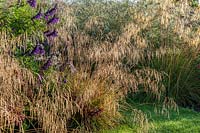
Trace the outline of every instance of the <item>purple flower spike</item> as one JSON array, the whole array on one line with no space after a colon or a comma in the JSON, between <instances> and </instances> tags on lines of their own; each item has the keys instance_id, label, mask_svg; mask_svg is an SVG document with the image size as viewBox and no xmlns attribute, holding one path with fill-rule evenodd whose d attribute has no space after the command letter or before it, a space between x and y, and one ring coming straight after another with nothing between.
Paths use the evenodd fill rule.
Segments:
<instances>
[{"instance_id":1,"label":"purple flower spike","mask_svg":"<svg viewBox=\"0 0 200 133\"><path fill-rule=\"evenodd\" d=\"M48 37L57 37L58 36L58 32L54 29L54 31L47 34L45 35Z\"/></svg>"},{"instance_id":2,"label":"purple flower spike","mask_svg":"<svg viewBox=\"0 0 200 133\"><path fill-rule=\"evenodd\" d=\"M37 4L36 5L36 0L27 0L27 2L31 7L35 8Z\"/></svg>"},{"instance_id":3,"label":"purple flower spike","mask_svg":"<svg viewBox=\"0 0 200 133\"><path fill-rule=\"evenodd\" d=\"M43 49L40 51L40 55L45 55L45 50Z\"/></svg>"},{"instance_id":4,"label":"purple flower spike","mask_svg":"<svg viewBox=\"0 0 200 133\"><path fill-rule=\"evenodd\" d=\"M36 46L31 53L33 55L38 55L40 52L40 47L41 46L37 45Z\"/></svg>"},{"instance_id":5,"label":"purple flower spike","mask_svg":"<svg viewBox=\"0 0 200 133\"><path fill-rule=\"evenodd\" d=\"M50 16L54 15L57 11L57 3L53 8L48 10L45 14L45 19L48 19L48 16Z\"/></svg>"},{"instance_id":6,"label":"purple flower spike","mask_svg":"<svg viewBox=\"0 0 200 133\"><path fill-rule=\"evenodd\" d=\"M41 8L40 10L33 18L32 16L32 20L35 19L41 19L43 15L41 12Z\"/></svg>"},{"instance_id":7,"label":"purple flower spike","mask_svg":"<svg viewBox=\"0 0 200 133\"><path fill-rule=\"evenodd\" d=\"M55 24L59 22L59 18L54 16L54 17L50 19L47 23L48 25Z\"/></svg>"},{"instance_id":8,"label":"purple flower spike","mask_svg":"<svg viewBox=\"0 0 200 133\"><path fill-rule=\"evenodd\" d=\"M47 35L51 33L51 32L52 31L48 30L44 32L44 35Z\"/></svg>"},{"instance_id":9,"label":"purple flower spike","mask_svg":"<svg viewBox=\"0 0 200 133\"><path fill-rule=\"evenodd\" d=\"M43 70L47 70L52 64L52 62L50 58L44 65L42 68Z\"/></svg>"},{"instance_id":10,"label":"purple flower spike","mask_svg":"<svg viewBox=\"0 0 200 133\"><path fill-rule=\"evenodd\" d=\"M45 54L45 50L39 45L36 45L36 46L31 53L33 55L44 55Z\"/></svg>"}]
</instances>

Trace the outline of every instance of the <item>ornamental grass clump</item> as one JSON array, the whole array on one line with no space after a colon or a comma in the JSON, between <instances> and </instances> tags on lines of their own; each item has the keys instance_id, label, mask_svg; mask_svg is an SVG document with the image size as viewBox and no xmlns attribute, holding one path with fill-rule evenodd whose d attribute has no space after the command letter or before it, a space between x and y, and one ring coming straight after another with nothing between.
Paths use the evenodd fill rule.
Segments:
<instances>
[{"instance_id":1,"label":"ornamental grass clump","mask_svg":"<svg viewBox=\"0 0 200 133\"><path fill-rule=\"evenodd\" d=\"M114 88L99 80L86 79L86 76L84 72L80 72L72 75L66 71L61 73L57 72L53 72L47 76L45 84L39 85L37 81L35 76L29 71L27 69L21 68L19 64L14 60L8 56L1 55L0 58L1 59L0 76L1 81L0 88L0 98L1 102L0 107L0 122L0 131L5 132L10 132L14 131L26 132L33 131L37 132L41 131L48 132L55 132L78 131L93 131L98 130L102 128L108 128L112 127L118 123L118 119L121 117L118 111L119 106L118 103L118 99ZM34 128L32 124L38 125Z\"/></svg>"},{"instance_id":2,"label":"ornamental grass clump","mask_svg":"<svg viewBox=\"0 0 200 133\"><path fill-rule=\"evenodd\" d=\"M165 96L174 99L178 105L191 107L196 105L200 99L199 95L200 93L199 75L199 71L197 67L199 55L198 50L195 49L197 48L189 47L187 48L167 49L161 51L163 52L159 56L155 54L150 60L146 60L146 62L142 64L144 65L157 70L164 73L162 82L164 85L166 89Z\"/></svg>"},{"instance_id":3,"label":"ornamental grass clump","mask_svg":"<svg viewBox=\"0 0 200 133\"><path fill-rule=\"evenodd\" d=\"M44 87L47 89L43 90L38 97L38 102L36 103L35 112L34 114L42 126L45 131L51 132L80 131L78 132L85 131L97 131L102 128L110 128L117 124L120 117L118 110L119 105L118 104L117 96L115 92L114 88L109 88L106 84L101 81L89 79L85 79L85 73L80 72L76 74L71 75L64 73L68 75L68 82L63 84L62 79L62 74L60 75L57 71L48 76L47 80L48 80Z\"/></svg>"},{"instance_id":4,"label":"ornamental grass clump","mask_svg":"<svg viewBox=\"0 0 200 133\"><path fill-rule=\"evenodd\" d=\"M178 105L191 107L194 106L198 106L197 101L199 101L199 96L200 90L198 78L199 73L196 67L199 61L199 24L198 25L199 17L199 9L197 8L191 7L187 1L183 2L174 2L169 0L164 3L157 1L152 1L146 8L145 12L148 12L146 17L157 14L145 28L141 31L139 35L144 38L148 47L145 57L142 61L141 59L138 67L149 67L163 73L162 80L161 82L165 88L165 93L163 93L162 100L169 101L164 99L173 99ZM150 9L154 6L154 10ZM145 97L149 99L149 96ZM148 3L148 1L145 2Z\"/></svg>"},{"instance_id":5,"label":"ornamental grass clump","mask_svg":"<svg viewBox=\"0 0 200 133\"><path fill-rule=\"evenodd\" d=\"M33 87L34 89L36 83L34 75L28 70L20 67L19 63L18 62L7 55L2 55L1 53L0 58L0 87L0 131L3 132L11 132L15 130L15 129L20 131L20 132L24 132L23 125L24 122L27 117L24 112L25 110L25 106L31 104L31 100L33 97ZM16 129L17 125L18 129Z\"/></svg>"},{"instance_id":6,"label":"ornamental grass clump","mask_svg":"<svg viewBox=\"0 0 200 133\"><path fill-rule=\"evenodd\" d=\"M81 5L78 9L75 5L70 6L75 10L76 19L71 18L70 22L78 23L74 29L73 24L70 23L64 26L69 27L69 24L71 24L72 30L65 34L66 38L62 37L68 48L70 47L68 54L72 60L76 63L75 66L90 73L90 77L105 79L111 82L120 88L120 92L123 96L129 92L142 92L146 94L146 97L153 97L153 103L156 99L160 99L162 104L164 104L170 101L164 99L174 99L177 103L189 100L192 96L196 97L193 92L198 91L198 87L190 90L186 89L177 95L181 96L190 93L193 95L183 99L176 100L175 97L168 95L168 84L166 84L166 77L178 71L187 66L189 59L184 56L185 63L177 66L179 68L168 66L171 71L161 70L154 66L164 67L158 62L151 66L150 62L154 60L154 58L161 57L169 49L176 49L177 56L172 57L172 61L176 59L181 62L184 61L178 55L179 50L182 51L188 51L189 49L198 49L199 42L199 10L190 6L189 2L185 1L181 3L181 2L170 0L165 1L149 0L136 2L137 4L126 3L128 8L126 8L128 13L126 17L130 19L129 23L121 23L120 16L115 15L119 20L119 21L115 21L121 29L114 40L108 40L110 34L114 38L114 35L111 28L109 33L103 31L109 27L109 14L105 11L112 10L106 4L110 3L115 4L113 1L109 3L103 2L76 2ZM182 75L178 75L185 80L191 79L197 82L199 81L191 77L186 77ZM170 78L170 86L176 86L176 82L171 82L177 75ZM197 52L192 50L192 54L197 54L197 56L191 58L194 62L198 60ZM190 66L190 68L196 68L196 64ZM164 57L167 61L170 58ZM106 35L108 39L103 39ZM119 12L119 9L114 10ZM125 12L121 12L122 15ZM176 90L176 91L180 92L182 91Z\"/></svg>"},{"instance_id":7,"label":"ornamental grass clump","mask_svg":"<svg viewBox=\"0 0 200 133\"><path fill-rule=\"evenodd\" d=\"M21 64L16 67L23 70L29 70L34 83L28 83L28 77L24 76L23 82L33 86L23 86L22 89L28 89L26 93L18 93L14 91L19 89L17 85L23 81L21 79L13 80L16 83L15 88L10 88L13 93L9 93L6 95L0 91L0 92L4 101L4 96L10 97L14 94L18 99L9 103L5 102L2 106L17 102L22 104L17 104L4 110L10 110L10 115L4 116L5 111L0 113L2 113L0 121L5 121L5 123L1 123L1 132L14 132L12 131L26 132L32 131L37 132L55 132L78 131L80 132L85 131L96 131L102 128L110 128L117 124L120 117L118 110L118 96L113 87L108 85L104 81L95 79L88 79L88 74L83 72L75 73L77 71L72 62L69 62L62 72L52 69L49 74L46 74L49 68L55 62L52 54L50 58L46 56L46 47L42 43L34 42L37 37L25 36L24 40L20 38L13 38L9 36L3 31L1 38L2 43L1 47L5 47L3 54L7 54L7 51L11 50L9 46L10 42L14 46L15 39L19 39L18 45L22 40L27 43L29 38L34 40L29 44L24 43L19 46L25 51L21 51L23 54L19 54L20 59L26 59L24 60L19 60ZM57 35L57 31L49 29L49 32L45 35L49 37ZM39 63L35 60L31 60L42 56L45 57L45 62ZM31 20L30 16L30 20L34 22L41 21L36 18ZM6 64L13 66L13 64L5 60ZM1 72L9 73L2 69L6 68L2 66ZM67 69L73 73L63 71ZM11 78L16 75L7 75ZM28 65L35 69L29 69ZM69 75L69 77L64 76L62 74ZM18 72L22 75L22 71ZM24 54L29 52L31 54ZM39 64L37 67L33 66ZM36 63L34 65L30 63Z\"/></svg>"}]
</instances>

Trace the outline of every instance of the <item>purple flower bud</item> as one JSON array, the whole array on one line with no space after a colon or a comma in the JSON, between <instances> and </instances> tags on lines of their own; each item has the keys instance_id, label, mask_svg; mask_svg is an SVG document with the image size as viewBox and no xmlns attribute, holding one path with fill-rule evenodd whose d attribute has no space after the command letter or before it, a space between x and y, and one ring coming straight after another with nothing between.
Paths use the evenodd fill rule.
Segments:
<instances>
[{"instance_id":1,"label":"purple flower bud","mask_svg":"<svg viewBox=\"0 0 200 133\"><path fill-rule=\"evenodd\" d=\"M27 0L27 2L31 7L35 8L36 6L36 0Z\"/></svg>"},{"instance_id":2,"label":"purple flower bud","mask_svg":"<svg viewBox=\"0 0 200 133\"><path fill-rule=\"evenodd\" d=\"M50 58L43 66L42 68L43 70L47 70L52 64L52 62Z\"/></svg>"},{"instance_id":3,"label":"purple flower bud","mask_svg":"<svg viewBox=\"0 0 200 133\"><path fill-rule=\"evenodd\" d=\"M41 8L40 10L33 18L32 16L32 20L35 19L42 19L40 18L44 15L41 13Z\"/></svg>"},{"instance_id":4,"label":"purple flower bud","mask_svg":"<svg viewBox=\"0 0 200 133\"><path fill-rule=\"evenodd\" d=\"M48 21L49 17L50 16L45 16L45 20Z\"/></svg>"},{"instance_id":5,"label":"purple flower bud","mask_svg":"<svg viewBox=\"0 0 200 133\"><path fill-rule=\"evenodd\" d=\"M46 34L47 37L57 37L58 36L58 32L54 29L55 30L51 32Z\"/></svg>"},{"instance_id":6,"label":"purple flower bud","mask_svg":"<svg viewBox=\"0 0 200 133\"><path fill-rule=\"evenodd\" d=\"M54 17L50 19L47 23L48 25L55 24L59 22L59 18L54 16Z\"/></svg>"},{"instance_id":7,"label":"purple flower bud","mask_svg":"<svg viewBox=\"0 0 200 133\"><path fill-rule=\"evenodd\" d=\"M67 79L64 79L63 82L66 83L67 83Z\"/></svg>"},{"instance_id":8,"label":"purple flower bud","mask_svg":"<svg viewBox=\"0 0 200 133\"><path fill-rule=\"evenodd\" d=\"M49 9L45 14L45 20L47 18L48 20L48 16L50 16L54 15L57 11L57 3L53 8Z\"/></svg>"}]
</instances>

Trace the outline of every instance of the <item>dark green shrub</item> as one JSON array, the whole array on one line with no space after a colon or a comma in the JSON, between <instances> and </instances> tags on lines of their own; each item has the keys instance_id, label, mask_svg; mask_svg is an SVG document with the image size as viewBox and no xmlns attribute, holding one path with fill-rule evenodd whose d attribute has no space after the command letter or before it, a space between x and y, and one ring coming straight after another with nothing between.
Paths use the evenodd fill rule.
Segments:
<instances>
[{"instance_id":1,"label":"dark green shrub","mask_svg":"<svg viewBox=\"0 0 200 133\"><path fill-rule=\"evenodd\" d=\"M27 34L31 35L36 34L39 32L40 32L44 31L45 27L45 25L44 21L37 20L33 20L31 19L36 13L37 15L38 10L34 9L33 9L28 5L25 3L23 3L19 5L13 5L9 7L2 8L0 16L0 23L1 25L0 30L7 31L7 32L12 34L12 35L16 36L27 33Z\"/></svg>"}]
</instances>

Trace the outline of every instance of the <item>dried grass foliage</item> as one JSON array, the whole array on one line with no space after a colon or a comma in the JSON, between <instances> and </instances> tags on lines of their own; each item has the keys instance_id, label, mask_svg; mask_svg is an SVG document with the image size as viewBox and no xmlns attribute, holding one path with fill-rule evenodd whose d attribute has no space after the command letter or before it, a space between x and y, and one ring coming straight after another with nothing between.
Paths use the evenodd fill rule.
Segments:
<instances>
[{"instance_id":1,"label":"dried grass foliage","mask_svg":"<svg viewBox=\"0 0 200 133\"><path fill-rule=\"evenodd\" d=\"M14 125L20 125L24 119L25 117L23 113L24 107L27 103L29 103L32 96L32 88L34 87L35 83L35 79L32 73L29 71L25 69L20 67L18 63L13 59L10 57L6 55L0 55L0 106L0 122L1 120L0 127L1 129L8 128L14 129Z\"/></svg>"},{"instance_id":2,"label":"dried grass foliage","mask_svg":"<svg viewBox=\"0 0 200 133\"><path fill-rule=\"evenodd\" d=\"M74 37L75 44L76 50L72 49L75 57L74 59L82 65L79 66L89 68L89 63L93 62L97 63L98 68L93 72L94 76L99 75L109 77L113 80L118 79L119 82L128 84L131 82L138 84L132 77L133 80L127 82L130 72L130 66L126 66L122 63L125 58L131 66L135 66L139 61L144 60L150 60L156 56L161 56L167 51L166 47L171 46L175 47L186 46L193 46L197 47L199 43L198 34L198 30L195 32L191 26L192 25L196 24L199 18L199 10L190 7L187 1L178 2L176 3L171 0L158 1L154 0L147 0L141 2L133 11L133 22L125 26L122 33L115 42L111 42L105 41L101 42L93 40L91 37L83 33L75 32ZM140 35L140 32L145 29L151 29L155 23L159 23L161 29L157 29L161 32L161 47L157 50L152 49L154 44L148 43L145 37ZM89 22L84 26L88 29L92 29L97 22L97 18L90 18ZM175 36L181 40L182 44L178 41L173 44L170 44L169 37L171 33ZM160 76L154 75L160 81ZM105 25L100 20L101 25ZM84 69L83 67L78 69ZM157 81L157 87L159 84ZM146 70L144 70L147 75ZM134 40L134 43L131 41ZM111 78L113 74L113 78Z\"/></svg>"},{"instance_id":3,"label":"dried grass foliage","mask_svg":"<svg viewBox=\"0 0 200 133\"><path fill-rule=\"evenodd\" d=\"M117 97L114 89L109 87L104 83L97 80L86 79L84 73L80 73L70 77L69 83L67 86L58 84L59 81L52 81L48 83L44 86L48 88L42 93L38 97L38 101L35 108L37 117L41 123L44 130L50 132L64 132L67 130L71 131L74 130L83 130L90 131L95 129L93 123L97 122L96 124L103 127L115 126L112 124L116 124L118 118L120 118L120 115L118 111L119 106ZM49 91L51 87L52 82L54 86L52 91L49 95ZM52 76L55 78L56 74L59 79L60 75L53 72ZM76 121L77 121L75 128L71 124ZM48 77L51 78L53 77Z\"/></svg>"},{"instance_id":4,"label":"dried grass foliage","mask_svg":"<svg viewBox=\"0 0 200 133\"><path fill-rule=\"evenodd\" d=\"M53 72L52 74L48 76L44 85L40 86L32 73L25 69L20 67L17 62L12 59L8 56L1 56L0 79L1 79L0 90L0 108L1 108L0 112L1 130L3 131L7 130L13 132L15 125L21 126L25 118L37 120L39 124L43 131L48 132L57 132L76 131L85 130L90 131L95 129L96 125L93 125L94 122L103 127L108 127L113 126L118 122L117 118L120 118L120 115L118 111L119 105L119 100L116 94L115 89L107 85L104 81L88 79L87 73L78 73L74 75L70 75L70 78L67 85L63 83L62 78L66 73ZM24 112L25 110L25 106L29 106L30 116L25 116ZM78 125L76 125L71 127L71 123L76 120ZM37 89L37 93L33 92L35 87ZM23 128L19 129L23 132Z\"/></svg>"}]
</instances>

